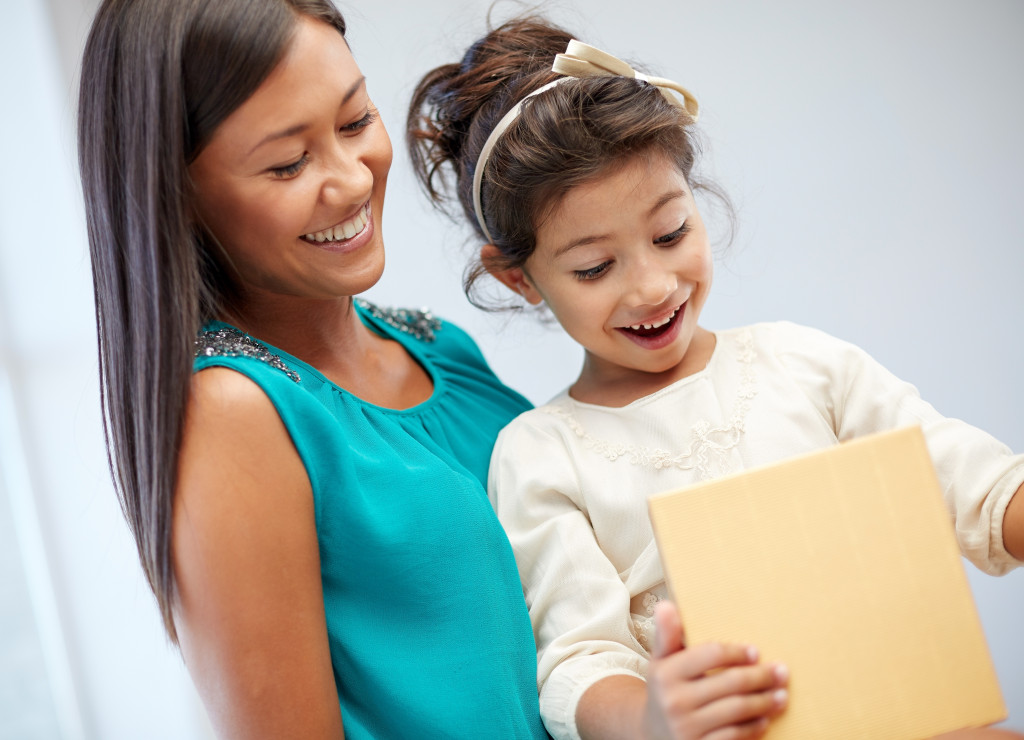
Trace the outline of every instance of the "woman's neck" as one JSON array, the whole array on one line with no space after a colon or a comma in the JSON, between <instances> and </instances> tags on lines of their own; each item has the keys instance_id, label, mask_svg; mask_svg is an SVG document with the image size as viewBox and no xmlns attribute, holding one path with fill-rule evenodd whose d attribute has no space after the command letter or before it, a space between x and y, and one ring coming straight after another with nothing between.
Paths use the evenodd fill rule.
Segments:
<instances>
[{"instance_id":1,"label":"woman's neck","mask_svg":"<svg viewBox=\"0 0 1024 740\"><path fill-rule=\"evenodd\" d=\"M433 384L428 374L399 343L381 336L367 327L358 314L351 297L325 301L298 300L285 297L255 302L225 315L225 320L258 339L284 351L310 365L336 385L369 402L390 408L405 409L426 401L432 394Z\"/></svg>"},{"instance_id":2,"label":"woman's neck","mask_svg":"<svg viewBox=\"0 0 1024 740\"><path fill-rule=\"evenodd\" d=\"M238 306L224 312L223 319L256 338L288 353L315 367L332 366L344 358L349 360L360 357L359 346L370 334L357 315L352 297L324 300L296 299L288 296L274 297L262 297L258 300L242 300Z\"/></svg>"}]
</instances>

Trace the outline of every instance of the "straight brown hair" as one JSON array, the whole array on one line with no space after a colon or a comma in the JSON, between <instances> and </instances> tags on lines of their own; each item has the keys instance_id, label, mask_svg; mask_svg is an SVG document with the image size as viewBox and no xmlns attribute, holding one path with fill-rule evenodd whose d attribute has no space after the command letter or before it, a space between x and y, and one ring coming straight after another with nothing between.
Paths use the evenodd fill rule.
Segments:
<instances>
[{"instance_id":1,"label":"straight brown hair","mask_svg":"<svg viewBox=\"0 0 1024 740\"><path fill-rule=\"evenodd\" d=\"M188 164L197 156L220 123L254 93L282 58L302 15L318 19L345 33L345 21L329 0L104 0L96 15L84 50L79 101L78 148L92 267L99 353L100 391L109 466L122 510L134 538L145 575L155 595L169 638L177 641L171 610L176 593L171 552L171 524L178 454L191 379L194 341L203 322L216 316L231 303L234 289L214 241L193 218Z\"/></svg>"}]
</instances>

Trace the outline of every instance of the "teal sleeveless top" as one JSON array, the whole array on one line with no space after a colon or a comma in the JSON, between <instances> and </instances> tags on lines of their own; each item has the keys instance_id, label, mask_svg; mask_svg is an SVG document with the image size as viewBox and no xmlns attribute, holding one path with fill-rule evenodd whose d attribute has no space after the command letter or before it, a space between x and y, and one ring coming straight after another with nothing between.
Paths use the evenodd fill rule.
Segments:
<instances>
[{"instance_id":1,"label":"teal sleeveless top","mask_svg":"<svg viewBox=\"0 0 1024 740\"><path fill-rule=\"evenodd\" d=\"M238 371L259 385L275 406L302 459L312 485L331 656L346 738L548 738L540 720L536 683L536 654L532 631L512 551L485 494L490 453L499 429L530 404L498 380L473 342L462 330L425 312L384 310L363 301L355 302L361 318L373 331L401 343L432 377L434 390L428 401L404 411L379 407L348 394L302 361L220 322L209 323L197 337L194 370L220 365Z\"/></svg>"}]
</instances>

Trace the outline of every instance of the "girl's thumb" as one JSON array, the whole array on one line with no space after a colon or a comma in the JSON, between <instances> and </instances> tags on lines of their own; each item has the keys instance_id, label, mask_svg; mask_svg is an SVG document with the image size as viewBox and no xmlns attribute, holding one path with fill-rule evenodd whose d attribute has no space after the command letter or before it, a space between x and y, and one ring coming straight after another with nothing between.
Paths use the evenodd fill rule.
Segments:
<instances>
[{"instance_id":1,"label":"girl's thumb","mask_svg":"<svg viewBox=\"0 0 1024 740\"><path fill-rule=\"evenodd\" d=\"M655 633L654 648L652 652L652 658L662 658L685 648L685 637L677 608L672 602L665 600L655 605L654 615Z\"/></svg>"}]
</instances>

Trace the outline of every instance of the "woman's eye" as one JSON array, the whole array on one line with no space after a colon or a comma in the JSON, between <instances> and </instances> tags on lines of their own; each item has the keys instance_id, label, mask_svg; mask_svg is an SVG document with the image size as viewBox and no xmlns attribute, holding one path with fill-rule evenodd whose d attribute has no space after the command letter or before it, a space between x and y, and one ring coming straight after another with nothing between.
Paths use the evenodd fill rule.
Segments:
<instances>
[{"instance_id":1,"label":"woman's eye","mask_svg":"<svg viewBox=\"0 0 1024 740\"><path fill-rule=\"evenodd\" d=\"M583 281L593 280L599 277L606 272L611 265L613 263L609 260L602 263L594 267L583 270L574 270L574 275L578 280Z\"/></svg>"},{"instance_id":2,"label":"woman's eye","mask_svg":"<svg viewBox=\"0 0 1024 740\"><path fill-rule=\"evenodd\" d=\"M291 164L279 167L270 168L269 172L278 178L287 179L296 176L306 165L309 161L308 152Z\"/></svg>"},{"instance_id":3,"label":"woman's eye","mask_svg":"<svg viewBox=\"0 0 1024 740\"><path fill-rule=\"evenodd\" d=\"M656 245L667 246L672 245L684 237L685 235L691 231L691 227L685 221L680 228L670 233L657 238L654 240Z\"/></svg>"},{"instance_id":4,"label":"woman's eye","mask_svg":"<svg viewBox=\"0 0 1024 740\"><path fill-rule=\"evenodd\" d=\"M346 132L355 132L360 130L369 126L377 119L377 115L376 111L372 109L368 109L365 115L358 120L340 127L340 130Z\"/></svg>"}]
</instances>

